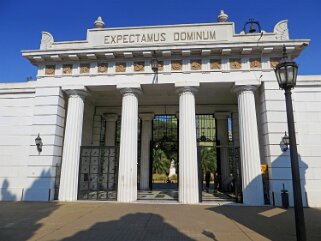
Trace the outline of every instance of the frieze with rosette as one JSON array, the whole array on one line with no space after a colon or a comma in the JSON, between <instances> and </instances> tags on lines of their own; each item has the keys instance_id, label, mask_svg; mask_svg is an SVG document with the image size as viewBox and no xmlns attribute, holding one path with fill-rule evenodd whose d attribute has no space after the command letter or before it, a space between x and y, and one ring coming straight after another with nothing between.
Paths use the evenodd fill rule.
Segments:
<instances>
[{"instance_id":1,"label":"frieze with rosette","mask_svg":"<svg viewBox=\"0 0 321 241\"><path fill-rule=\"evenodd\" d=\"M144 62L135 62L134 65L134 71L137 72L143 72L144 70Z\"/></svg>"},{"instance_id":2,"label":"frieze with rosette","mask_svg":"<svg viewBox=\"0 0 321 241\"><path fill-rule=\"evenodd\" d=\"M280 62L280 58L271 58L270 60L270 64L271 68L275 69L276 67Z\"/></svg>"},{"instance_id":3,"label":"frieze with rosette","mask_svg":"<svg viewBox=\"0 0 321 241\"><path fill-rule=\"evenodd\" d=\"M191 66L191 70L201 70L202 68L202 62L199 58L198 60L191 60L190 62Z\"/></svg>"},{"instance_id":4,"label":"frieze with rosette","mask_svg":"<svg viewBox=\"0 0 321 241\"><path fill-rule=\"evenodd\" d=\"M261 59L259 58L251 58L250 61L250 68L253 69L260 69L262 68Z\"/></svg>"},{"instance_id":5,"label":"frieze with rosette","mask_svg":"<svg viewBox=\"0 0 321 241\"><path fill-rule=\"evenodd\" d=\"M55 65L46 65L45 68L45 74L48 75L54 75L55 73Z\"/></svg>"},{"instance_id":6,"label":"frieze with rosette","mask_svg":"<svg viewBox=\"0 0 321 241\"><path fill-rule=\"evenodd\" d=\"M230 69L234 70L238 70L241 69L242 65L241 67L241 59L237 58L234 58L229 60L230 62Z\"/></svg>"},{"instance_id":7,"label":"frieze with rosette","mask_svg":"<svg viewBox=\"0 0 321 241\"><path fill-rule=\"evenodd\" d=\"M171 67L172 71L181 71L182 69L182 60L172 60L171 63Z\"/></svg>"},{"instance_id":8,"label":"frieze with rosette","mask_svg":"<svg viewBox=\"0 0 321 241\"><path fill-rule=\"evenodd\" d=\"M88 74L90 71L90 64L80 64L80 74Z\"/></svg>"},{"instance_id":9,"label":"frieze with rosette","mask_svg":"<svg viewBox=\"0 0 321 241\"><path fill-rule=\"evenodd\" d=\"M158 61L158 71L163 71L164 69L164 62L162 61Z\"/></svg>"},{"instance_id":10,"label":"frieze with rosette","mask_svg":"<svg viewBox=\"0 0 321 241\"><path fill-rule=\"evenodd\" d=\"M124 62L120 63L116 63L116 71L117 73L122 72L126 72L126 63Z\"/></svg>"},{"instance_id":11,"label":"frieze with rosette","mask_svg":"<svg viewBox=\"0 0 321 241\"><path fill-rule=\"evenodd\" d=\"M217 70L221 69L221 60L219 59L211 59L210 62L210 69L213 70Z\"/></svg>"},{"instance_id":12,"label":"frieze with rosette","mask_svg":"<svg viewBox=\"0 0 321 241\"><path fill-rule=\"evenodd\" d=\"M108 64L106 63L98 63L98 73L107 73L108 69Z\"/></svg>"},{"instance_id":13,"label":"frieze with rosette","mask_svg":"<svg viewBox=\"0 0 321 241\"><path fill-rule=\"evenodd\" d=\"M67 74L65 75L69 74L72 74L72 68L73 68L72 64L67 64L63 65L63 74Z\"/></svg>"}]
</instances>

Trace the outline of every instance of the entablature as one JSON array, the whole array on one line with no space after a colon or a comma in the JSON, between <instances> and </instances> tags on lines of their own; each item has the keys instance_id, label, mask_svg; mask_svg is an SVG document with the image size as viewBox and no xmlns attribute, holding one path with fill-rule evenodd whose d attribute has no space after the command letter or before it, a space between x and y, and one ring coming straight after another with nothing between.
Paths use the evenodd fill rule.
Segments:
<instances>
[{"instance_id":1,"label":"entablature","mask_svg":"<svg viewBox=\"0 0 321 241\"><path fill-rule=\"evenodd\" d=\"M181 46L144 47L136 48L99 48L59 50L47 50L23 51L23 56L30 60L32 64L37 66L44 63L57 62L80 61L127 59L148 59L155 58L164 59L170 57L188 57L192 56L197 57L216 56L214 57L229 56L227 57L236 56L266 56L281 57L282 55L283 46L286 46L288 54L293 58L297 57L305 47L309 45L309 40L293 40L289 41L283 41L248 43L236 43L230 42L226 43L197 44L193 44Z\"/></svg>"}]
</instances>

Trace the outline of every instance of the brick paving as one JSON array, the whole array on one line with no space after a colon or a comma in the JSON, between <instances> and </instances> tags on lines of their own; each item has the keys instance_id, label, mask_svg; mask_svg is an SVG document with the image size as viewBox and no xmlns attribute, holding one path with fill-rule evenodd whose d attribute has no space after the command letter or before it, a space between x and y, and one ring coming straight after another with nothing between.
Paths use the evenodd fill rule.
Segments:
<instances>
[{"instance_id":1,"label":"brick paving","mask_svg":"<svg viewBox=\"0 0 321 241\"><path fill-rule=\"evenodd\" d=\"M124 204L108 202L86 202L64 203L54 202L48 203L0 202L0 241L36 240L93 241L101 240L120 241L177 241L212 240L216 241L271 240L278 240L282 241L295 240L294 219L293 209L285 210L279 208L267 207L223 206L164 204L144 204L140 203L130 204ZM308 240L321 241L321 209L314 209L310 208L305 210Z\"/></svg>"}]
</instances>

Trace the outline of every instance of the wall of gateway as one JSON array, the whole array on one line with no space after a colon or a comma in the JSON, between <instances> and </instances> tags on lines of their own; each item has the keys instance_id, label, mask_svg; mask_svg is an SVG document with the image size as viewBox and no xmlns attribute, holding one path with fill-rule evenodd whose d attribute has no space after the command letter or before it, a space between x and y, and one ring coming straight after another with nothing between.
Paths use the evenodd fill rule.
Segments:
<instances>
[{"instance_id":1,"label":"wall of gateway","mask_svg":"<svg viewBox=\"0 0 321 241\"><path fill-rule=\"evenodd\" d=\"M321 169L321 126L321 87L303 86L295 88L294 97L295 102L294 106L296 114L296 128L298 133L297 138L300 144L298 147L299 158L301 167L302 189L307 193L307 201L309 206L316 207L321 207L321 175L320 177Z\"/></svg>"},{"instance_id":2,"label":"wall of gateway","mask_svg":"<svg viewBox=\"0 0 321 241\"><path fill-rule=\"evenodd\" d=\"M22 198L24 185L27 177L28 159L33 117L33 113L35 98L35 91L30 82L29 83L17 84L8 84L1 88L0 101L0 154L0 200L11 201L20 201ZM25 87L30 86L29 89Z\"/></svg>"},{"instance_id":3,"label":"wall of gateway","mask_svg":"<svg viewBox=\"0 0 321 241\"><path fill-rule=\"evenodd\" d=\"M35 96L33 112L33 116L31 130L31 134L29 146L29 154L27 170L27 177L24 186L24 193L23 200L34 201L44 201L53 200L55 196L55 183L60 180L56 180L56 176L59 175L61 163L62 155L64 132L66 109L66 104L65 97L60 87L38 87L35 92ZM39 132L43 143L43 151L39 154L36 147L35 148L34 139Z\"/></svg>"},{"instance_id":4,"label":"wall of gateway","mask_svg":"<svg viewBox=\"0 0 321 241\"><path fill-rule=\"evenodd\" d=\"M321 192L320 188L321 180L317 173L321 171L321 155L320 144L321 130L319 124L321 120L320 111L321 93L319 87L302 87L303 83L298 81L298 85L293 92L293 103L299 159L303 204L312 207L321 206ZM264 82L260 89L260 114L262 134L261 138L263 146L262 155L268 165L270 181L270 194L271 204L281 205L281 191L284 185L289 192L290 205L293 205L292 176L291 172L290 151L282 151L280 143L285 131L288 131L287 122L285 100L284 91L279 89L277 82Z\"/></svg>"},{"instance_id":5,"label":"wall of gateway","mask_svg":"<svg viewBox=\"0 0 321 241\"><path fill-rule=\"evenodd\" d=\"M1 84L0 93L0 182L0 200L29 200L46 201L54 199L54 194L62 156L67 97L63 93L60 87L35 87L35 82L13 84ZM293 90L294 115L296 123L297 140L301 173L301 179L304 205L314 207L321 207L321 178L319 174L321 170L321 97L320 76L313 76L309 77L299 76L297 87ZM281 190L284 184L285 188L289 190L290 204L293 205L290 157L289 151L282 152L280 142L287 128L287 123L284 93L278 86L276 81L264 81L256 93L256 99L261 155L261 163L268 163L270 182L270 194L271 204L281 205ZM100 145L102 114L107 113L120 113L121 107L97 107L87 99L85 105L82 145ZM44 145L41 154L38 153L35 144L35 139L39 132ZM233 135L238 136L238 129L233 125ZM233 112L233 121L237 121L238 114Z\"/></svg>"}]
</instances>

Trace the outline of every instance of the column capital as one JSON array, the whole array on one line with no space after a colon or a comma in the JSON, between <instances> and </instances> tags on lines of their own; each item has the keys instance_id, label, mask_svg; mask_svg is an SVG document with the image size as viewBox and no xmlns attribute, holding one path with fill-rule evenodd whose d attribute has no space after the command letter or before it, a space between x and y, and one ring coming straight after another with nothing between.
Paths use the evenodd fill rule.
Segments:
<instances>
[{"instance_id":1,"label":"column capital","mask_svg":"<svg viewBox=\"0 0 321 241\"><path fill-rule=\"evenodd\" d=\"M230 113L228 112L215 112L214 115L215 119L221 120L222 119L227 119L229 117Z\"/></svg>"},{"instance_id":2,"label":"column capital","mask_svg":"<svg viewBox=\"0 0 321 241\"><path fill-rule=\"evenodd\" d=\"M104 113L103 116L106 121L109 121L114 122L118 120L118 114L114 113Z\"/></svg>"},{"instance_id":3,"label":"column capital","mask_svg":"<svg viewBox=\"0 0 321 241\"><path fill-rule=\"evenodd\" d=\"M119 88L120 92L122 96L131 95L135 95L136 97L141 94L142 94L142 90L139 88L133 88L126 87L122 88Z\"/></svg>"},{"instance_id":4,"label":"column capital","mask_svg":"<svg viewBox=\"0 0 321 241\"><path fill-rule=\"evenodd\" d=\"M244 91L249 91L253 92L256 91L257 87L258 89L258 86L252 85L242 85L238 86L234 86L232 90L234 93L239 94L243 92Z\"/></svg>"},{"instance_id":5,"label":"column capital","mask_svg":"<svg viewBox=\"0 0 321 241\"><path fill-rule=\"evenodd\" d=\"M146 121L150 121L154 119L154 113L140 113L139 116L141 120Z\"/></svg>"},{"instance_id":6,"label":"column capital","mask_svg":"<svg viewBox=\"0 0 321 241\"><path fill-rule=\"evenodd\" d=\"M198 87L194 86L184 86L180 87L181 86L177 87L176 88L176 92L180 95L186 93L190 93L194 94L198 91Z\"/></svg>"},{"instance_id":7,"label":"column capital","mask_svg":"<svg viewBox=\"0 0 321 241\"><path fill-rule=\"evenodd\" d=\"M74 86L76 87L68 86L64 86L66 87L62 87L62 89L69 97L78 96L82 98L83 99L84 99L91 94L89 93L88 89L84 86Z\"/></svg>"}]
</instances>

